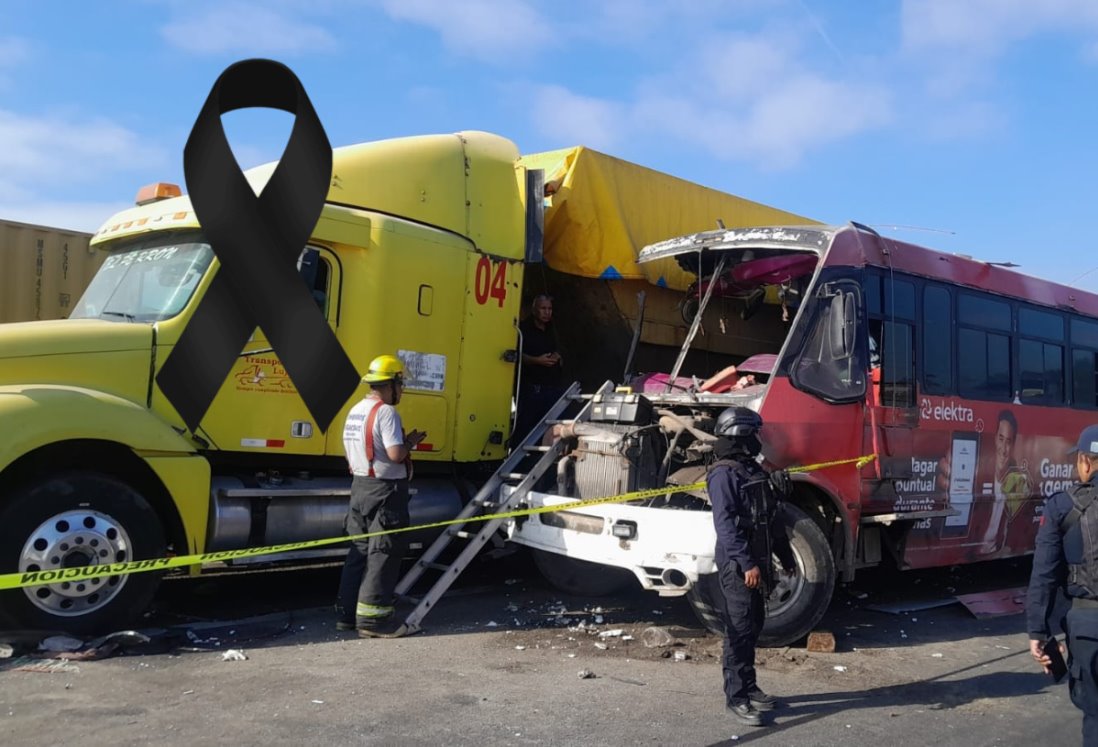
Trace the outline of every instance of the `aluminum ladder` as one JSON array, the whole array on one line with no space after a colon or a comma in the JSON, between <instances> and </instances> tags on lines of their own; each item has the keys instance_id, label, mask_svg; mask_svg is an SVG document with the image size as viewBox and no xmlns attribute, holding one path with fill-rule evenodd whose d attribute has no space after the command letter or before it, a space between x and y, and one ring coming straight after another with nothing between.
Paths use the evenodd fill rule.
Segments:
<instances>
[{"instance_id":1,"label":"aluminum ladder","mask_svg":"<svg viewBox=\"0 0 1098 747\"><path fill-rule=\"evenodd\" d=\"M543 435L554 425L585 420L589 413L594 395L580 393L580 382L574 382L455 518L468 519L481 515L506 512L516 507L547 471L555 464L564 447L564 439L559 439L551 446L540 445ZM397 584L395 592L398 599L415 601L416 605L392 637L410 635L420 631L422 621L452 584L506 519L496 518L477 522L479 529L474 532L464 530L465 522L450 525L431 545ZM427 593L421 597L409 596L409 591L428 569L438 571L440 575ZM468 539L468 543L450 564L436 562L441 554L456 539ZM561 416L573 402L586 401L574 420L560 420ZM540 453L540 457L528 472L517 472L523 462ZM500 499L504 485L513 485L514 489L506 498ZM599 389L599 394L609 387L608 383Z\"/></svg>"}]
</instances>

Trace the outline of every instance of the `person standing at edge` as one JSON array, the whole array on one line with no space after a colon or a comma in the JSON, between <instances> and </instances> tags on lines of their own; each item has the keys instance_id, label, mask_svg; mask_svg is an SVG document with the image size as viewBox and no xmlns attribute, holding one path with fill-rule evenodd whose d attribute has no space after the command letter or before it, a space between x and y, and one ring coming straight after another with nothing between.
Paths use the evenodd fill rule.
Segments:
<instances>
[{"instance_id":1,"label":"person standing at edge","mask_svg":"<svg viewBox=\"0 0 1098 747\"><path fill-rule=\"evenodd\" d=\"M525 437L564 392L562 360L559 352L552 320L553 312L553 301L550 296L542 294L535 297L532 303L530 316L520 324L522 351L521 360L522 364L516 420L512 442L516 443Z\"/></svg>"},{"instance_id":2,"label":"person standing at edge","mask_svg":"<svg viewBox=\"0 0 1098 747\"><path fill-rule=\"evenodd\" d=\"M779 701L761 690L757 684L755 664L756 644L765 619L765 597L774 586L771 553L778 555L786 576L794 573L795 561L785 529L779 520L779 498L788 496L790 489L789 475L780 469L770 474L756 461L762 447L758 436L764 422L757 413L743 406L725 409L716 420L714 433L718 438L713 447L717 460L708 466L706 479L717 537L716 556L724 602L720 612L724 623L723 678L727 709L740 721L751 726L763 726L762 712L774 709Z\"/></svg>"},{"instance_id":3,"label":"person standing at edge","mask_svg":"<svg viewBox=\"0 0 1098 747\"><path fill-rule=\"evenodd\" d=\"M1036 539L1031 576L1027 593L1026 612L1031 656L1049 673L1051 658L1041 650L1051 637L1050 623L1056 611L1060 593L1064 593L1071 603L1063 623L1067 636L1069 687L1072 703L1083 712L1083 744L1089 747L1098 744L1098 508L1092 506L1098 496L1098 489L1092 482L1098 467L1098 423L1083 428L1076 446L1068 451L1075 454L1078 482L1067 490L1056 493L1046 500ZM1066 650L1063 644L1058 644L1062 653Z\"/></svg>"},{"instance_id":4,"label":"person standing at edge","mask_svg":"<svg viewBox=\"0 0 1098 747\"><path fill-rule=\"evenodd\" d=\"M403 366L399 359L391 355L381 355L372 361L362 381L370 386L372 392L350 410L343 431L344 448L353 479L345 529L348 536L406 527L410 525L408 506L411 471L410 451L427 435L416 430L405 436L401 418L395 407L400 402L403 391ZM338 630L357 629L360 637L393 637L397 629L392 620L395 606L393 597L401 561L407 546L406 534L394 534L353 541L349 549L341 576L336 609Z\"/></svg>"}]
</instances>

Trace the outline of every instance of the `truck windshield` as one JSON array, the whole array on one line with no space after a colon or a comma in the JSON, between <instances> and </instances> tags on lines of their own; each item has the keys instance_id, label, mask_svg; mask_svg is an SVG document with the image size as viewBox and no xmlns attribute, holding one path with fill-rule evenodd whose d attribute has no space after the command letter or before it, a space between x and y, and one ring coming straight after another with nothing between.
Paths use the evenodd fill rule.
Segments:
<instances>
[{"instance_id":1,"label":"truck windshield","mask_svg":"<svg viewBox=\"0 0 1098 747\"><path fill-rule=\"evenodd\" d=\"M68 318L92 318L136 322L160 321L177 315L189 300L214 257L211 247L195 234L181 236L177 234L172 237L158 236L146 237L136 242L128 242L113 249Z\"/></svg>"}]
</instances>

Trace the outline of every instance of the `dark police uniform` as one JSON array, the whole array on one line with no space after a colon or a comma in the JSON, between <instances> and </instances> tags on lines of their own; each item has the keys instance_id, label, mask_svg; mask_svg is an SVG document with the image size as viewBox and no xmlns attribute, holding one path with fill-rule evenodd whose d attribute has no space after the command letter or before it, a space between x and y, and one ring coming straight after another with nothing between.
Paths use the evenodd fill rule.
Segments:
<instances>
[{"instance_id":1,"label":"dark police uniform","mask_svg":"<svg viewBox=\"0 0 1098 747\"><path fill-rule=\"evenodd\" d=\"M1067 637L1070 696L1073 702L1083 713L1083 745L1098 746L1098 593L1098 588L1089 588L1085 580L1085 549L1083 529L1089 522L1098 527L1098 517L1075 516L1068 527L1064 528L1064 521L1073 510L1073 493L1077 500L1085 500L1087 494L1096 492L1095 486L1089 482L1052 495L1045 503L1037 536L1026 606L1027 631L1031 640L1045 641L1051 636L1050 623L1054 622L1066 629ZM1064 590L1072 604L1063 620L1059 604ZM1090 568L1090 578L1098 578L1098 568ZM1098 512L1098 504L1087 512Z\"/></svg>"},{"instance_id":2,"label":"dark police uniform","mask_svg":"<svg viewBox=\"0 0 1098 747\"><path fill-rule=\"evenodd\" d=\"M763 710L773 705L773 699L762 694L756 680L755 647L766 616L764 591L770 559L760 557L759 543L752 541L755 529L748 484L760 480L769 486L766 471L752 458L745 455L742 459L716 461L707 472L707 489L712 506L714 523L717 536L716 557L721 585L724 595L724 607L720 611L725 627L723 658L724 691L729 708L751 703ZM769 519L771 547L785 569L795 569L795 561L785 530L773 514ZM757 566L763 571L763 582L753 590L745 585L744 574Z\"/></svg>"}]
</instances>

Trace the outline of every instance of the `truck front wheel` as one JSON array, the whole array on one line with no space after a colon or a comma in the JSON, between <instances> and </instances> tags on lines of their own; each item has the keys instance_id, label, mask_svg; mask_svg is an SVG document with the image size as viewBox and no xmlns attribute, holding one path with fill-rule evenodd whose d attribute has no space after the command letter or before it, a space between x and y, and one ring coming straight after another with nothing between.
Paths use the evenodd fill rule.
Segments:
<instances>
[{"instance_id":1,"label":"truck front wheel","mask_svg":"<svg viewBox=\"0 0 1098 747\"><path fill-rule=\"evenodd\" d=\"M68 472L26 482L6 496L0 508L0 572L28 573L164 557L166 543L161 521L145 499L131 487L111 477L87 472ZM124 626L145 609L154 594L161 576L160 572L144 572L128 575L94 575L55 583L0 592L0 622L26 629L65 631L78 635L105 632Z\"/></svg>"},{"instance_id":2,"label":"truck front wheel","mask_svg":"<svg viewBox=\"0 0 1098 747\"><path fill-rule=\"evenodd\" d=\"M776 574L779 580L767 601L767 616L757 644L764 647L778 647L792 644L807 635L824 615L830 603L836 580L836 569L826 536L815 521L797 507L785 504L786 525L797 568L792 578L786 578L780 573ZM725 631L723 622L718 611L724 602L718 573L702 575L687 596L699 621L711 632L723 636Z\"/></svg>"}]
</instances>

